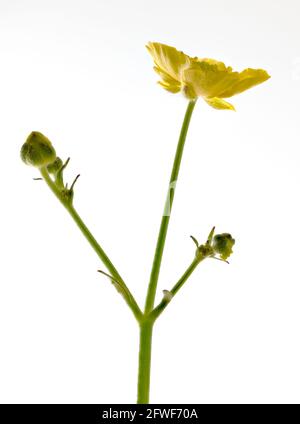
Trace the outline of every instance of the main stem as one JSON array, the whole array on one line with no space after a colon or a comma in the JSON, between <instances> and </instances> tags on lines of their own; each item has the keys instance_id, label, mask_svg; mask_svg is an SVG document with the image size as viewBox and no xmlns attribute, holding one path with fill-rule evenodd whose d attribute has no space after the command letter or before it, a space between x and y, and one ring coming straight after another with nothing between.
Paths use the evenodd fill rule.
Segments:
<instances>
[{"instance_id":1,"label":"main stem","mask_svg":"<svg viewBox=\"0 0 300 424\"><path fill-rule=\"evenodd\" d=\"M145 322L140 324L140 340L139 359L138 382L138 391L137 404L148 404L149 402L150 379L151 361L152 334L153 328L153 322L149 321L150 322L145 321Z\"/></svg>"},{"instance_id":2,"label":"main stem","mask_svg":"<svg viewBox=\"0 0 300 424\"><path fill-rule=\"evenodd\" d=\"M189 125L196 101L190 101L188 104L181 130L176 151L172 170L169 185L165 207L161 222L152 268L145 305L144 319L140 323L140 339L139 360L138 383L138 394L137 403L141 404L145 404L149 403L150 380L151 358L152 332L155 319L149 318L149 314L152 312L154 305L158 280L161 264L168 228L177 180L181 163L184 147Z\"/></svg>"}]
</instances>

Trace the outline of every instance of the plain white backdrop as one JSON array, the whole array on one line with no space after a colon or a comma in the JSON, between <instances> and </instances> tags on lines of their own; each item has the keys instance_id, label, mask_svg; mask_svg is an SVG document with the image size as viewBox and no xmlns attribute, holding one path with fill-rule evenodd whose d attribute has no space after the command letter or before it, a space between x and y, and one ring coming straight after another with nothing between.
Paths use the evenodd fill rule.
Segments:
<instances>
[{"instance_id":1,"label":"plain white backdrop","mask_svg":"<svg viewBox=\"0 0 300 424\"><path fill-rule=\"evenodd\" d=\"M113 0L0 0L0 97L1 183L0 383L0 403L134 403L136 398L138 328L131 313L110 282L96 272L101 264L66 212L41 181L33 181L37 171L24 165L19 158L20 147L31 130L41 131L51 139L60 157L72 156L67 175L70 181L80 171L75 196L75 206L113 260L141 305L144 301L171 165L186 104L184 97L167 93L157 85L152 62L144 46L150 40L173 45L193 56L216 58L238 70L250 67L267 69L272 78L264 84L232 99L238 113L213 110L200 100L193 115L181 169L158 289L158 301L163 289L170 289L192 259L195 252L190 233L203 242L212 226L216 225L218 232L231 232L237 241L229 266L212 260L202 263L156 324L153 343L151 403L283 403L300 401L300 277L299 258L300 223L299 180L300 131L299 106L300 85L299 4L298 0L210 0L163 1Z\"/></svg>"}]
</instances>

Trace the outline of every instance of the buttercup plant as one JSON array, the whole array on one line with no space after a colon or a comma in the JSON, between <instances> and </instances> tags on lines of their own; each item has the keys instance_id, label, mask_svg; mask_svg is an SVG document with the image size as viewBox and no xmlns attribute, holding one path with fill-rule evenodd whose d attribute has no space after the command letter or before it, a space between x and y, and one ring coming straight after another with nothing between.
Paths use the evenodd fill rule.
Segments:
<instances>
[{"instance_id":1,"label":"buttercup plant","mask_svg":"<svg viewBox=\"0 0 300 424\"><path fill-rule=\"evenodd\" d=\"M210 106L219 109L225 109L234 110L234 106L225 100L267 80L269 76L266 71L259 69L247 69L241 72L234 72L231 67L227 67L221 62L211 59L200 59L196 57L190 57L172 47L158 43L150 43L146 46L154 61L155 65L154 69L162 79L158 82L163 88L172 93L182 93L188 100L187 108L181 130L175 155L165 207L161 221L146 298L144 310L139 306L124 280L106 253L89 230L77 212L73 204L74 196L74 187L79 175L74 180L70 186L64 182L64 171L69 162L69 158L64 162L57 156L56 152L49 139L39 132L34 131L28 137L21 150L21 156L24 162L39 169L42 178L71 216L106 268L107 272L100 270L98 271L108 277L121 295L131 310L139 326L140 334L137 398L137 402L142 404L149 403L151 352L153 325L202 260L209 258L218 259L226 262L231 254L235 241L229 233L215 234L215 227L211 230L204 244L199 244L195 237L191 236L196 246L195 253L190 264L182 275L172 288L163 291L163 296L160 302L155 306L155 300L159 275L176 186L186 138L190 120L198 98L202 97Z\"/></svg>"}]
</instances>

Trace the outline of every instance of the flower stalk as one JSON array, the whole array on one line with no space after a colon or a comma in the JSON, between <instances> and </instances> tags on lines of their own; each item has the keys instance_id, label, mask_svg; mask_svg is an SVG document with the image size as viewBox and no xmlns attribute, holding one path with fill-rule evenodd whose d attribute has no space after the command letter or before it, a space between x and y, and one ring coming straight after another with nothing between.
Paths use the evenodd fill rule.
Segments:
<instances>
[{"instance_id":1,"label":"flower stalk","mask_svg":"<svg viewBox=\"0 0 300 424\"><path fill-rule=\"evenodd\" d=\"M195 258L181 277L170 291L168 291L169 295L168 296L164 296L160 303L153 309L150 315L153 320L155 321L160 315L180 289L188 279L197 267L201 261L205 259L206 258L198 259L196 256Z\"/></svg>"},{"instance_id":2,"label":"flower stalk","mask_svg":"<svg viewBox=\"0 0 300 424\"><path fill-rule=\"evenodd\" d=\"M119 273L108 256L92 234L79 215L73 205L73 203L70 198L66 193L70 192L72 200L74 183L71 186L70 190L62 189L56 185L54 181L51 178L46 167L40 168L40 171L42 176L48 186L66 209L82 233L114 279L118 282L122 294L125 300L138 322L141 321L142 313L130 291ZM78 177L73 181L75 182Z\"/></svg>"},{"instance_id":3,"label":"flower stalk","mask_svg":"<svg viewBox=\"0 0 300 424\"><path fill-rule=\"evenodd\" d=\"M153 308L156 294L157 285L162 259L166 239L171 213L177 181L187 134L192 115L196 102L192 100L188 104L181 130L177 147L169 183L169 187L166 200L164 212L161 221L157 242L152 268L146 301L145 306L145 314L149 314Z\"/></svg>"}]
</instances>

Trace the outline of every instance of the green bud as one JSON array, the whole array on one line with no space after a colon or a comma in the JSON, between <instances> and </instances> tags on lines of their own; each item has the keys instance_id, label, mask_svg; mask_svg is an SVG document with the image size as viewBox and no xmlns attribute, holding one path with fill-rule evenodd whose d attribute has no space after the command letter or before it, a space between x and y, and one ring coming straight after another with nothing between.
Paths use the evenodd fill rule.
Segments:
<instances>
[{"instance_id":1,"label":"green bud","mask_svg":"<svg viewBox=\"0 0 300 424\"><path fill-rule=\"evenodd\" d=\"M232 252L232 248L235 243L235 241L230 234L226 233L221 234L213 236L212 247L215 253L219 254L221 259L225 260L230 256Z\"/></svg>"},{"instance_id":2,"label":"green bud","mask_svg":"<svg viewBox=\"0 0 300 424\"><path fill-rule=\"evenodd\" d=\"M61 159L62 158L56 157L55 161L51 163L47 166L47 169L50 174L56 175L58 171L62 168L63 164L63 163Z\"/></svg>"},{"instance_id":3,"label":"green bud","mask_svg":"<svg viewBox=\"0 0 300 424\"><path fill-rule=\"evenodd\" d=\"M54 162L56 158L56 152L49 139L39 132L33 131L28 137L26 141L23 145L21 149L21 157L24 162L28 165L40 168L41 167L46 166Z\"/></svg>"}]
</instances>

